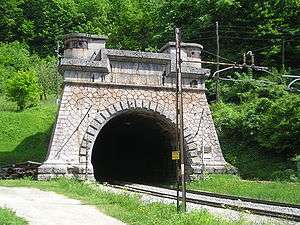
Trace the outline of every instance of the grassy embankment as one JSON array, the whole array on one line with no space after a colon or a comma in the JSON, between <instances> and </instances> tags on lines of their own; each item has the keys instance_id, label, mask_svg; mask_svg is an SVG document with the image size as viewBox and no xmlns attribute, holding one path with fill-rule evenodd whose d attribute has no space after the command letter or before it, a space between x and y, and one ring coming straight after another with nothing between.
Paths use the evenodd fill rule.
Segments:
<instances>
[{"instance_id":1,"label":"grassy embankment","mask_svg":"<svg viewBox=\"0 0 300 225\"><path fill-rule=\"evenodd\" d=\"M218 193L233 195L238 196L254 198L273 201L282 202L293 203L300 204L300 182L291 183L293 182L273 181L255 181L243 180L239 177L234 175L226 175L224 174L220 175L214 174L216 175L209 175L206 179L192 182L187 185L188 189L195 190L199 190Z\"/></svg>"},{"instance_id":2,"label":"grassy embankment","mask_svg":"<svg viewBox=\"0 0 300 225\"><path fill-rule=\"evenodd\" d=\"M52 128L55 118L57 107L53 99L45 102L41 102L39 106L19 112L16 111L16 105L1 98L0 101L0 165L4 165L14 163L23 162L28 160L41 162L45 158L52 130Z\"/></svg>"},{"instance_id":3,"label":"grassy embankment","mask_svg":"<svg viewBox=\"0 0 300 225\"><path fill-rule=\"evenodd\" d=\"M215 225L228 224L248 224L243 221L227 221L214 216L205 211L197 211L190 213L184 214L176 212L176 205L169 205L158 203L151 203L147 204L142 202L137 195L133 196L129 196L124 194L115 194L101 190L93 184L89 184L73 180L60 179L49 181L35 181L23 179L19 180L0 180L0 185L5 186L10 186L35 187L44 190L53 191L81 201L87 204L95 205L99 209L106 214L119 219L128 224L138 225L149 224L161 224L159 225L167 224L178 225L184 224L188 225L205 224Z\"/></svg>"},{"instance_id":4,"label":"grassy embankment","mask_svg":"<svg viewBox=\"0 0 300 225\"><path fill-rule=\"evenodd\" d=\"M24 219L17 216L16 215L14 212L9 209L5 208L0 208L0 224L3 225L24 225L29 224Z\"/></svg>"}]
</instances>

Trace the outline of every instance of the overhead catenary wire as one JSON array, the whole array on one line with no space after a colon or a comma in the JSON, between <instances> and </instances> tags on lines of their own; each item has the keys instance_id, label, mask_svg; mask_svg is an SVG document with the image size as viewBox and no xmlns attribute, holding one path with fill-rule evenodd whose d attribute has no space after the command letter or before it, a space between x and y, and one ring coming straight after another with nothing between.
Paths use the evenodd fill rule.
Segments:
<instances>
[{"instance_id":1,"label":"overhead catenary wire","mask_svg":"<svg viewBox=\"0 0 300 225\"><path fill-rule=\"evenodd\" d=\"M260 38L244 37L235 37L225 36L221 36L222 39L230 39L245 40L250 40L265 41L276 41L281 40L280 38L276 39L275 38L271 39L264 38Z\"/></svg>"},{"instance_id":2,"label":"overhead catenary wire","mask_svg":"<svg viewBox=\"0 0 300 225\"><path fill-rule=\"evenodd\" d=\"M206 40L211 39L215 39L215 36L209 36L211 37L202 38L198 38L193 40L205 40L208 39Z\"/></svg>"},{"instance_id":3,"label":"overhead catenary wire","mask_svg":"<svg viewBox=\"0 0 300 225\"><path fill-rule=\"evenodd\" d=\"M260 29L257 27L253 27L249 30L242 30L239 28L246 28L243 26L230 26L222 25L221 27L220 25L219 31L223 33L231 33L250 34L259 34L263 31L257 30L254 29ZM194 34L199 34L214 33L215 31L215 26L213 23L210 27L202 28L201 28L202 30L211 29L208 31L195 31L194 28L186 27L188 28L182 28L184 32L186 32L192 30ZM295 36L300 35L300 33L299 32L291 33L293 32L286 33L282 33L280 32L276 34L266 31L264 31L264 35L270 35L275 36L273 35L280 36L284 35L287 36ZM280 30L282 30L281 28Z\"/></svg>"},{"instance_id":4,"label":"overhead catenary wire","mask_svg":"<svg viewBox=\"0 0 300 225\"><path fill-rule=\"evenodd\" d=\"M298 37L297 37L290 39L285 40L285 42L288 42L293 41L300 38L300 36Z\"/></svg>"},{"instance_id":5,"label":"overhead catenary wire","mask_svg":"<svg viewBox=\"0 0 300 225\"><path fill-rule=\"evenodd\" d=\"M283 41L283 33L272 34L276 36L272 38L264 38L262 37L273 35L270 33L264 33L261 37L259 31L255 31L258 27L253 28L252 26L253 31L245 30L236 30L231 27L241 27L246 29L246 26L222 26L218 27L218 31L215 36L204 37L204 34L209 34L213 33L213 30L209 31L205 31L195 32L195 34L200 34L200 37L194 39L195 41L200 40L210 40L208 39L214 40L215 38L220 39L224 39L252 41L266 41L271 43L265 46L261 47L251 50L251 52L258 52L269 48L278 47L282 46L282 43L288 43L286 42L296 41L300 38L300 34L296 32L292 34L284 34L286 38ZM237 61L232 60L225 57L219 56L219 52L217 50L217 54L211 52L203 49L202 51L212 56L216 56L216 57L228 62L231 62L231 64L222 62L223 63L215 62L202 61L198 63L217 64L215 65L229 66L233 69L239 69L247 67L260 71L263 71L272 74L266 67L260 67L253 65L246 65L248 66L241 65L237 65ZM244 34L258 34L253 37L245 37ZM222 78L223 80L230 81L234 81L236 80L227 78ZM268 81L258 81L264 83L268 83ZM218 37L220 31L220 34L225 34L225 36L221 35ZM227 35L231 33L235 35L229 36ZM245 53L238 53L239 55ZM229 27L231 29L225 29ZM284 54L282 49L282 55ZM282 57L282 62L284 60ZM188 39L189 41L192 39ZM217 48L218 50L218 45Z\"/></svg>"},{"instance_id":6,"label":"overhead catenary wire","mask_svg":"<svg viewBox=\"0 0 300 225\"><path fill-rule=\"evenodd\" d=\"M262 31L256 30L252 31L246 30L242 30L239 28L238 30L234 28L222 25L221 27L220 25L219 31L223 33L231 33L248 34L255 34L259 35L261 32ZM280 36L284 34L284 35L291 36L295 36L300 35L300 33L298 32L294 33L280 33L276 34L276 36ZM211 30L212 31L206 31L202 32L202 31L196 33L213 33L214 31L213 26ZM264 35L275 35L274 33L268 32L264 32Z\"/></svg>"},{"instance_id":7,"label":"overhead catenary wire","mask_svg":"<svg viewBox=\"0 0 300 225\"><path fill-rule=\"evenodd\" d=\"M269 85L273 84L277 84L277 83L270 81L261 80L251 79L245 80L247 79L243 80L239 79L227 78L218 78L222 81L226 81L239 82L253 82L267 84L271 84Z\"/></svg>"},{"instance_id":8,"label":"overhead catenary wire","mask_svg":"<svg viewBox=\"0 0 300 225\"><path fill-rule=\"evenodd\" d=\"M222 25L222 27L229 28L237 28L241 29L239 28L250 29L254 29L252 30L256 29L260 29L258 28L260 27L256 26L240 25ZM291 30L280 27L274 27L274 29L282 31L289 31Z\"/></svg>"},{"instance_id":9,"label":"overhead catenary wire","mask_svg":"<svg viewBox=\"0 0 300 225\"><path fill-rule=\"evenodd\" d=\"M224 60L234 63L236 63L236 62L227 58L223 57L219 55L218 57ZM206 50L202 49L202 51L209 54L217 57L217 54L211 52Z\"/></svg>"},{"instance_id":10,"label":"overhead catenary wire","mask_svg":"<svg viewBox=\"0 0 300 225\"><path fill-rule=\"evenodd\" d=\"M299 71L300 69L300 68L294 68L296 69L291 69L291 71Z\"/></svg>"},{"instance_id":11,"label":"overhead catenary wire","mask_svg":"<svg viewBox=\"0 0 300 225\"><path fill-rule=\"evenodd\" d=\"M228 32L247 33L257 34L261 33L260 28L258 27L243 26L229 25L223 25L219 27L219 30L223 32ZM293 32L289 30L281 28L277 28L278 32L277 36L278 35L290 35L288 36L300 35L299 31ZM215 31L215 23L211 23L211 25L210 26L199 28L202 30L194 33L214 33ZM183 26L180 28L183 30L183 34L184 33L190 30L194 31L194 29L189 27ZM275 34L267 31L263 31L267 33L264 34L274 35ZM288 31L289 32L284 32L284 31Z\"/></svg>"},{"instance_id":12,"label":"overhead catenary wire","mask_svg":"<svg viewBox=\"0 0 300 225\"><path fill-rule=\"evenodd\" d=\"M222 36L219 38L223 39L242 40L271 41L276 42L264 47L257 49L252 50L252 52L261 50L274 46L274 45L282 40L282 35L284 34L278 34L280 35L276 35L276 37L272 38L248 37L242 37ZM226 26L222 25L219 30L220 33L230 33L243 34L247 33L252 34L259 34L259 32L257 31L250 31L236 30L232 30L232 28L247 28L247 26ZM198 38L188 39L190 41L205 40L214 39L217 37L213 36L207 37L202 37ZM196 32L196 34L204 34L209 33L213 34L214 32L214 28L212 24L211 26L206 28L207 29L211 27L211 31L204 31ZM293 41L298 39L300 36L296 37L285 40L285 42ZM296 36L300 35L300 33L296 33L292 34L285 34L285 36ZM249 27L253 29L258 27ZM230 28L230 30L226 29L223 28ZM275 35L270 33L269 34L270 35ZM264 35L268 35L268 34L264 34ZM285 29L280 29L283 30Z\"/></svg>"},{"instance_id":13,"label":"overhead catenary wire","mask_svg":"<svg viewBox=\"0 0 300 225\"><path fill-rule=\"evenodd\" d=\"M250 26L252 27L245 25L222 25L222 27L234 28L238 28L253 29L257 29L257 27Z\"/></svg>"},{"instance_id":14,"label":"overhead catenary wire","mask_svg":"<svg viewBox=\"0 0 300 225\"><path fill-rule=\"evenodd\" d=\"M268 48L272 47L276 45L278 45L278 46L282 44L280 42L283 40L281 39L276 40L279 42L268 45L264 47L259 48L251 50L253 52L257 52ZM294 38L285 40L285 42L289 42L297 39L300 38L300 37L296 37Z\"/></svg>"}]
</instances>

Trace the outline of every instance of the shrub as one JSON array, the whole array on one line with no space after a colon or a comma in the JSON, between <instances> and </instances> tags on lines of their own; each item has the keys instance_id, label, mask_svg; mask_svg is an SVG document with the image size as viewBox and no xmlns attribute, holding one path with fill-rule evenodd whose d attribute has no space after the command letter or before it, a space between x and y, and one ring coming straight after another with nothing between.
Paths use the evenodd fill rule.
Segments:
<instances>
[{"instance_id":1,"label":"shrub","mask_svg":"<svg viewBox=\"0 0 300 225\"><path fill-rule=\"evenodd\" d=\"M287 170L280 171L276 171L271 174L273 175L271 175L274 180L285 181L289 181L293 180L293 179L295 176L295 171L291 169L285 169Z\"/></svg>"},{"instance_id":2,"label":"shrub","mask_svg":"<svg viewBox=\"0 0 300 225\"><path fill-rule=\"evenodd\" d=\"M37 76L35 72L33 71L20 71L16 73L7 81L6 86L6 94L9 99L17 102L18 107L21 111L27 106L33 106L37 104L39 95L39 90Z\"/></svg>"}]
</instances>

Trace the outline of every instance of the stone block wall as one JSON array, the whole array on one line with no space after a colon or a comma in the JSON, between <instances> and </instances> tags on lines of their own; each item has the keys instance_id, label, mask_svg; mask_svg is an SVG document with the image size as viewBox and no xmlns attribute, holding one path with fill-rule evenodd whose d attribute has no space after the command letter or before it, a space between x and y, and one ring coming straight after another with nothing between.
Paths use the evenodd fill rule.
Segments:
<instances>
[{"instance_id":1,"label":"stone block wall","mask_svg":"<svg viewBox=\"0 0 300 225\"><path fill-rule=\"evenodd\" d=\"M158 119L168 120L168 124L175 125L175 113L176 61L175 43L169 42L161 49L160 53L145 52L111 49L105 49L106 37L79 33L67 35L65 39L65 49L64 56L60 61L59 69L64 78L64 87L58 117L49 147L48 158L39 169L39 179L47 179L58 176L68 176L93 179L93 167L91 161L92 150L98 134L102 128L109 120L126 111L142 110L156 115ZM202 67L201 62L201 52L204 46L194 43L181 43L181 64L184 110L184 133L185 137L187 173L190 178L196 178L200 176L204 169L209 172L220 172L225 171L229 168L223 157L207 100L205 94L205 79L209 78L210 70Z\"/></svg>"},{"instance_id":2,"label":"stone block wall","mask_svg":"<svg viewBox=\"0 0 300 225\"><path fill-rule=\"evenodd\" d=\"M77 176L83 178L88 170L88 178L93 179L93 169L91 163L91 155L94 142L102 126L111 118L125 110L132 109L132 110L141 108L155 112L175 123L175 89L170 87L150 86L122 85L86 82L66 82L65 84L58 117L46 162L39 169L39 179L46 179L62 175L65 176ZM226 163L223 157L204 90L191 88L185 90L183 95L184 107L184 120L185 130L184 130L187 155L187 171L191 179L197 177L202 173L203 165L203 161L207 170L213 169L221 171L225 169Z\"/></svg>"}]
</instances>

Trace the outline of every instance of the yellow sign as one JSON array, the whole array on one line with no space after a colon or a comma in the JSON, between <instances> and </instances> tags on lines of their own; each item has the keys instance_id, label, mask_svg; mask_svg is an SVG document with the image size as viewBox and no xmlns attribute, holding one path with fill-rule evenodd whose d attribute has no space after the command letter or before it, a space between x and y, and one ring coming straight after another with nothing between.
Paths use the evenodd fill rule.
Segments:
<instances>
[{"instance_id":1,"label":"yellow sign","mask_svg":"<svg viewBox=\"0 0 300 225\"><path fill-rule=\"evenodd\" d=\"M179 160L180 158L180 152L178 151L172 151L172 160Z\"/></svg>"}]
</instances>

